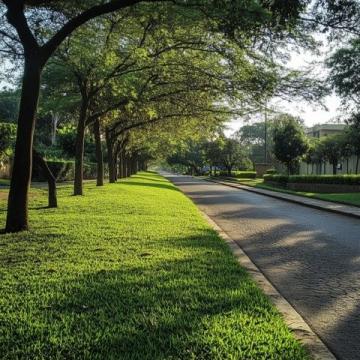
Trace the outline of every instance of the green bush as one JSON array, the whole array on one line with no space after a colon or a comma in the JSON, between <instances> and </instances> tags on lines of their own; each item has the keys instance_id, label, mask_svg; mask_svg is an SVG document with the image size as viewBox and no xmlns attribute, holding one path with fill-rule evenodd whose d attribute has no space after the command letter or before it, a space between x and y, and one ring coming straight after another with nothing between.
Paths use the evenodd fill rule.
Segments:
<instances>
[{"instance_id":1,"label":"green bush","mask_svg":"<svg viewBox=\"0 0 360 360\"><path fill-rule=\"evenodd\" d=\"M241 179L252 179L256 178L256 172L254 171L232 171L230 176L227 171L222 170L222 171L219 172L219 176L229 177L229 176Z\"/></svg>"},{"instance_id":2,"label":"green bush","mask_svg":"<svg viewBox=\"0 0 360 360\"><path fill-rule=\"evenodd\" d=\"M344 185L360 185L360 175L294 175L290 176L280 175L273 175L267 174L263 176L265 182L275 182L281 185L285 185L288 183L304 183L321 184Z\"/></svg>"},{"instance_id":3,"label":"green bush","mask_svg":"<svg viewBox=\"0 0 360 360\"><path fill-rule=\"evenodd\" d=\"M281 186L286 186L288 182L289 178L289 176L283 175L279 175L265 174L263 177L265 183L268 182L273 182L277 183Z\"/></svg>"},{"instance_id":4,"label":"green bush","mask_svg":"<svg viewBox=\"0 0 360 360\"><path fill-rule=\"evenodd\" d=\"M235 171L234 174L235 177L241 179L255 179L257 174L256 173L255 171Z\"/></svg>"},{"instance_id":5,"label":"green bush","mask_svg":"<svg viewBox=\"0 0 360 360\"><path fill-rule=\"evenodd\" d=\"M272 175L277 174L277 173L276 169L268 169L265 173L265 174L269 174Z\"/></svg>"}]
</instances>

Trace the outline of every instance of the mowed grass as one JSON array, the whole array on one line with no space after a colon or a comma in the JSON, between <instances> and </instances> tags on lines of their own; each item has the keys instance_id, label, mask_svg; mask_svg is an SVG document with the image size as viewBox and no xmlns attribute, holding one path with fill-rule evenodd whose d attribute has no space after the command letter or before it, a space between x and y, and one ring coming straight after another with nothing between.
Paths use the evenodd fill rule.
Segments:
<instances>
[{"instance_id":1,"label":"mowed grass","mask_svg":"<svg viewBox=\"0 0 360 360\"><path fill-rule=\"evenodd\" d=\"M141 173L119 183L98 188L92 183L86 183L86 197L72 197L70 184L59 188L59 209L46 209L46 192L41 189L32 189L30 217L32 228L28 233L0 235L0 359L256 359L307 359L307 354L288 330L281 317L236 261L225 244L203 219L196 207L179 191L165 179L153 173ZM0 227L4 227L6 202L0 199Z\"/></svg>"},{"instance_id":2,"label":"mowed grass","mask_svg":"<svg viewBox=\"0 0 360 360\"><path fill-rule=\"evenodd\" d=\"M246 185L258 188L261 188L269 190L297 195L307 197L319 199L329 201L346 204L358 206L360 207L360 192L352 193L325 193L305 192L295 191L284 189L279 188L265 184L262 178L257 179L234 179L230 180Z\"/></svg>"}]
</instances>

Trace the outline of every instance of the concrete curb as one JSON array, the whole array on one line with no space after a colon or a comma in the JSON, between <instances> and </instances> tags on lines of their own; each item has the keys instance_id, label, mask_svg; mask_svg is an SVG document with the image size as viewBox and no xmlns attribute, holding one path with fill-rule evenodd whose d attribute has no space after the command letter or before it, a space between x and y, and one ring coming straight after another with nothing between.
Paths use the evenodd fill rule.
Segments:
<instances>
[{"instance_id":1,"label":"concrete curb","mask_svg":"<svg viewBox=\"0 0 360 360\"><path fill-rule=\"evenodd\" d=\"M276 289L245 253L238 244L227 235L209 216L199 209L204 218L210 225L228 245L239 263L248 273L274 305L283 317L286 324L295 336L309 352L313 359L318 360L336 360L336 358L317 335L312 330L301 316L292 306Z\"/></svg>"},{"instance_id":2,"label":"concrete curb","mask_svg":"<svg viewBox=\"0 0 360 360\"><path fill-rule=\"evenodd\" d=\"M239 189L246 191L281 200L301 205L316 209L338 214L341 215L355 218L360 220L360 209L358 214L350 211L349 212L338 209L315 204L304 200L299 196L288 194L284 194L292 196L290 197L284 196L280 193L276 193L275 191L267 190L265 192L246 185L238 184L233 183L224 181L219 181L211 179L201 179L210 182L215 183L234 188ZM309 201L313 200L314 201L324 201L317 199L309 199ZM338 206L345 206L339 203ZM330 203L335 205L336 207L337 203Z\"/></svg>"}]
</instances>

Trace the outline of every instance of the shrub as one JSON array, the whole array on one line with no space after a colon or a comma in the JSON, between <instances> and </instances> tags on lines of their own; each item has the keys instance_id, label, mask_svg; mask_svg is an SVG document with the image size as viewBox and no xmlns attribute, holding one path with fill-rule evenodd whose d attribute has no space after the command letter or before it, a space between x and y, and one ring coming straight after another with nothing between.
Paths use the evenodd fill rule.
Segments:
<instances>
[{"instance_id":1,"label":"shrub","mask_svg":"<svg viewBox=\"0 0 360 360\"><path fill-rule=\"evenodd\" d=\"M223 170L219 172L219 174L220 176L229 177L229 176L241 179L252 179L256 178L256 172L254 171L232 171L230 176L227 171L223 171Z\"/></svg>"},{"instance_id":2,"label":"shrub","mask_svg":"<svg viewBox=\"0 0 360 360\"><path fill-rule=\"evenodd\" d=\"M360 185L360 175L295 175L291 176L279 175L272 175L268 174L264 176L264 182L272 182L279 183L279 185L285 185L288 183L304 183L321 184L344 185Z\"/></svg>"},{"instance_id":3,"label":"shrub","mask_svg":"<svg viewBox=\"0 0 360 360\"><path fill-rule=\"evenodd\" d=\"M276 169L270 169L266 170L265 174L269 174L272 175L277 174L277 173Z\"/></svg>"},{"instance_id":4,"label":"shrub","mask_svg":"<svg viewBox=\"0 0 360 360\"><path fill-rule=\"evenodd\" d=\"M257 174L256 173L255 171L237 171L233 173L236 178L243 179L255 179Z\"/></svg>"},{"instance_id":5,"label":"shrub","mask_svg":"<svg viewBox=\"0 0 360 360\"><path fill-rule=\"evenodd\" d=\"M283 175L278 175L266 174L263 176L265 184L267 182L273 182L277 183L281 186L286 186L288 182L289 178L289 176Z\"/></svg>"}]
</instances>

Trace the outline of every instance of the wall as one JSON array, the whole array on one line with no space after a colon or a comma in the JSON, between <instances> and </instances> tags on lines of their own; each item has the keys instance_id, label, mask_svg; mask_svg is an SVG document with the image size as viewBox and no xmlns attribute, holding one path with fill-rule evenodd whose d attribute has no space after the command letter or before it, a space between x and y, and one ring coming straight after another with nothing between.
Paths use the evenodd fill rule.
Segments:
<instances>
[{"instance_id":1,"label":"wall","mask_svg":"<svg viewBox=\"0 0 360 360\"><path fill-rule=\"evenodd\" d=\"M333 169L331 164L327 162L326 164L322 163L323 164L307 164L303 161L300 165L300 175L318 175L322 174L331 175L333 174ZM341 168L337 170L337 174L341 175L342 174L356 174L356 167L357 157L353 156L347 160L343 160L340 162ZM358 172L360 173L360 161L359 166Z\"/></svg>"}]
</instances>

